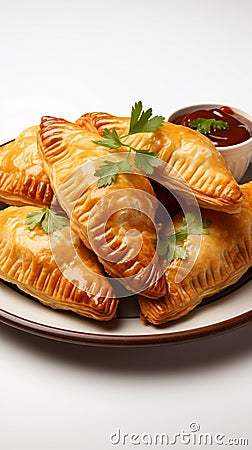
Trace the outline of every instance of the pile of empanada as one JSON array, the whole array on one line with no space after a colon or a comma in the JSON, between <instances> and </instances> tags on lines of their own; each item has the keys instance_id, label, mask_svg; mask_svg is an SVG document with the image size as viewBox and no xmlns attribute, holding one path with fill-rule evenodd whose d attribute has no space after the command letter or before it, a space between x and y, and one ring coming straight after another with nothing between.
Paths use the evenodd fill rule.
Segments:
<instances>
[{"instance_id":1,"label":"pile of empanada","mask_svg":"<svg viewBox=\"0 0 252 450\"><path fill-rule=\"evenodd\" d=\"M117 175L116 181L106 186L99 187L97 182L92 182L98 158L109 159L115 151L97 143L106 130L116 130L119 135L126 135L130 118L120 118L104 113L89 113L83 115L74 123L56 117L42 117L40 126L29 127L13 141L0 147L0 201L10 206L0 211L0 278L14 284L43 303L55 309L70 310L87 317L103 321L116 317L118 302L111 279L115 279L133 293L138 293L142 321L158 325L184 316L206 297L212 295L236 282L252 266L252 182L239 186L226 167L223 159L210 140L191 129L165 122L156 131L135 134L126 138L126 144L153 152L179 174L198 202L203 217L209 221L208 234L202 235L198 246L198 236L189 234L184 243L188 250L188 261L193 256L194 264L180 280L177 274L186 269L186 261L177 257L168 262L164 270L157 252L157 228L155 224L157 209L155 187L146 174L121 172ZM51 204L54 197L57 201L59 212L70 219L67 225L48 234L38 225L30 228L27 220L33 213ZM168 194L164 202L172 217L175 230L179 228L183 219L183 213L174 214ZM166 176L172 185L172 172L167 172ZM107 210L113 211L108 217ZM181 184L181 196L184 188ZM117 152L126 151L119 148Z\"/></svg>"}]
</instances>

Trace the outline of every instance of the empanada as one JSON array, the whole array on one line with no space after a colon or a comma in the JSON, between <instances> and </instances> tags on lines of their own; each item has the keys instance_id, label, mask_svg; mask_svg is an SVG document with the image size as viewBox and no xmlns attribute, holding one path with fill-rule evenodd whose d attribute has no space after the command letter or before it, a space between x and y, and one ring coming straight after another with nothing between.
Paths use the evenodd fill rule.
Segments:
<instances>
[{"instance_id":1,"label":"empanada","mask_svg":"<svg viewBox=\"0 0 252 450\"><path fill-rule=\"evenodd\" d=\"M252 181L242 186L245 199L243 200L241 212L233 215L207 210L202 210L202 217L210 220L209 234L201 236L202 240L198 256L195 242L199 236L189 235L186 244L189 250L188 264L190 258L195 258L195 262L191 270L180 283L175 281L181 268L181 259L174 259L166 271L166 277L168 288L168 294L162 298L157 300L148 299L139 295L139 301L142 319L157 325L179 318L185 315L205 298L216 293L238 281L241 276L252 266ZM181 214L175 217L175 229L181 224ZM187 269L184 265L183 272Z\"/></svg>"},{"instance_id":2,"label":"empanada","mask_svg":"<svg viewBox=\"0 0 252 450\"><path fill-rule=\"evenodd\" d=\"M99 188L94 175L95 169L103 163L96 158L110 155L109 150L92 142L99 137L98 133L89 131L76 124L64 120L51 117L42 117L39 136L39 146L52 187L61 206L71 218L71 226L89 249L94 250L107 273L115 277L127 288L135 292L143 291L143 295L157 298L166 293L166 283L158 264L158 258L156 250L156 234L154 223L156 209L154 192L149 181L144 176L125 173L118 174L115 182L108 186Z\"/></svg>"},{"instance_id":3,"label":"empanada","mask_svg":"<svg viewBox=\"0 0 252 450\"><path fill-rule=\"evenodd\" d=\"M30 204L40 206L50 205L53 196L53 192L50 186L49 177L45 174L41 158L37 149L37 133L40 126L32 126L25 130L13 141L0 147L0 201L12 205L25 205Z\"/></svg>"},{"instance_id":4,"label":"empanada","mask_svg":"<svg viewBox=\"0 0 252 450\"><path fill-rule=\"evenodd\" d=\"M73 236L76 253L80 259L76 258L71 259L72 249L69 237L69 227L65 227L54 232L53 238L55 242L55 252L60 251L62 255L61 271L55 261L49 236L38 225L31 231L26 223L28 214L38 209L32 206L14 207L5 208L0 213L0 278L16 285L23 291L28 293L44 304L54 309L69 310L81 315L98 320L106 321L111 319L115 316L118 302L111 286L104 276L101 266L96 258L82 243L77 236ZM74 277L75 283L70 282L68 276L71 272Z\"/></svg>"},{"instance_id":5,"label":"empanada","mask_svg":"<svg viewBox=\"0 0 252 450\"><path fill-rule=\"evenodd\" d=\"M166 179L168 184L170 179L171 188L176 190L176 185L173 181L177 181L179 191L184 189L181 184L180 176L191 189L201 207L226 212L231 214L239 211L241 206L242 193L237 183L226 166L223 157L210 140L198 132L189 128L167 122L164 122L162 127L151 133L140 133L127 137L124 142L134 147L142 149L148 149L153 152L157 152L159 158L163 160L167 164L165 170ZM101 136L105 129L111 129L115 128L119 135L123 135L127 134L129 128L130 118L116 117L106 113L98 113L83 114L76 122L86 129L96 129Z\"/></svg>"}]
</instances>

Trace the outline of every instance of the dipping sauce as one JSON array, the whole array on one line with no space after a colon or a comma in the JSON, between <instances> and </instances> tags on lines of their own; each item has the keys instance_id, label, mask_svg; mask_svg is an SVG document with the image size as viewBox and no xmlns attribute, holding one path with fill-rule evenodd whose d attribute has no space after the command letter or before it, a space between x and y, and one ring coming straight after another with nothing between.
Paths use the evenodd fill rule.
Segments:
<instances>
[{"instance_id":1,"label":"dipping sauce","mask_svg":"<svg viewBox=\"0 0 252 450\"><path fill-rule=\"evenodd\" d=\"M195 126L190 126L191 123L197 119L214 119L218 121L223 121L229 126L225 129L214 129L214 126L211 126L210 131L205 134L214 144L217 147L224 147L238 144L251 138L252 134L252 122L241 115L235 112L229 106L222 106L218 108L208 109L199 109L189 113L177 116L172 118L171 123L177 124L196 129Z\"/></svg>"}]
</instances>

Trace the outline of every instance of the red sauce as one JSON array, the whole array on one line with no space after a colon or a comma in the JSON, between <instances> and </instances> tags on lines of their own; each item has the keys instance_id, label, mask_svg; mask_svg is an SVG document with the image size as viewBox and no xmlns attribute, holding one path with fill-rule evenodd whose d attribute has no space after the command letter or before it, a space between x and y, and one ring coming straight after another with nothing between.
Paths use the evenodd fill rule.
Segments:
<instances>
[{"instance_id":1,"label":"red sauce","mask_svg":"<svg viewBox=\"0 0 252 450\"><path fill-rule=\"evenodd\" d=\"M223 106L219 108L208 109L204 110L196 110L188 114L181 115L173 118L171 122L177 124L185 126L190 127L190 123L194 120L200 118L221 120L228 123L229 129L215 130L211 127L210 133L206 135L217 147L223 147L237 144L245 141L249 139L252 135L252 122L235 112L228 106Z\"/></svg>"}]
</instances>

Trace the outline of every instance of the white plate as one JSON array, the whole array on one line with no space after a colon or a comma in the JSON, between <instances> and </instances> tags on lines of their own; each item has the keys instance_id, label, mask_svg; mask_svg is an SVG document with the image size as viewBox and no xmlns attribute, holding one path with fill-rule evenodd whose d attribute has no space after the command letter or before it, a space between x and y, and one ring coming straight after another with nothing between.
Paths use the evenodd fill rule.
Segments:
<instances>
[{"instance_id":1,"label":"white plate","mask_svg":"<svg viewBox=\"0 0 252 450\"><path fill-rule=\"evenodd\" d=\"M227 330L236 326L241 326L252 319L252 267L238 283L211 299L204 302L186 317L162 326L144 325L138 317L138 307L135 298L121 300L119 310L119 317L109 322L102 323L75 315L74 313L55 311L42 305L35 300L15 290L11 286L0 282L0 321L24 331L54 339L82 344L105 346L121 346L152 345L191 339L200 337ZM242 183L252 179L252 163L242 181Z\"/></svg>"},{"instance_id":2,"label":"white plate","mask_svg":"<svg viewBox=\"0 0 252 450\"><path fill-rule=\"evenodd\" d=\"M56 311L50 309L16 291L4 284L0 283L0 321L25 331L50 338L82 344L105 346L117 346L152 345L191 339L204 336L229 329L243 324L252 319L252 310L251 306L252 300L252 270L250 269L235 288L235 290L210 303L204 304L182 319L157 327L150 325L144 325L137 316L136 307L133 299L124 300L125 304L119 309L120 317L110 322L101 323L93 320L83 318L72 313Z\"/></svg>"}]
</instances>

